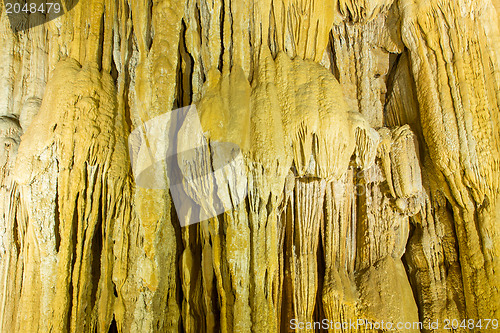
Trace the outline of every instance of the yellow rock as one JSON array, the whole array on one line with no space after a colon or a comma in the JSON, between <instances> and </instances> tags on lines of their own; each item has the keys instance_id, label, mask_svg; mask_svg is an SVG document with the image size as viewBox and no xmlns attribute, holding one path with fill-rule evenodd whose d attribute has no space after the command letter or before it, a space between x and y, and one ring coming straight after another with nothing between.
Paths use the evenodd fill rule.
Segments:
<instances>
[{"instance_id":1,"label":"yellow rock","mask_svg":"<svg viewBox=\"0 0 500 333\"><path fill-rule=\"evenodd\" d=\"M82 0L71 10L48 23L14 34L4 5L0 10L0 263L0 332L291 332L300 327L306 331L355 332L376 331L380 323L412 323L410 331L445 331L444 319L465 323L457 331L493 331L500 316L500 65L499 0L232 0L140 1ZM157 186L144 187L134 171L156 165L145 177L153 177ZM189 106L198 111L183 118L174 110ZM479 326L479 320L494 319L488 328ZM342 327L344 323L363 323L362 327Z\"/></svg>"}]
</instances>

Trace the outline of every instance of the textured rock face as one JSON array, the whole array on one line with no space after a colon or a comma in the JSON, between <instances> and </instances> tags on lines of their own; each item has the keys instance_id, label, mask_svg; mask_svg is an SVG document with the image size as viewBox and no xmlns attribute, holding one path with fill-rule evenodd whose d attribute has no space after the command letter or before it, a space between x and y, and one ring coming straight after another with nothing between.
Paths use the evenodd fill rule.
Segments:
<instances>
[{"instance_id":1,"label":"textured rock face","mask_svg":"<svg viewBox=\"0 0 500 333\"><path fill-rule=\"evenodd\" d=\"M329 332L401 331L445 332L445 319L463 323L456 331L493 331L500 318L500 71L498 1L484 0L306 0L149 1L93 0L79 2L67 13L47 23L14 34L3 6L0 10L0 332L262 332L321 331L314 322L328 323ZM137 154L130 135L134 130L144 134L144 154L159 147L148 135L167 135L161 146L171 152L151 176L159 187L140 186L132 169ZM175 117L175 125L148 127L173 110L194 104L203 131L195 132L195 117ZM182 214L199 223L181 226ZM173 189L183 190L182 208ZM239 158L229 164L236 152L222 147L237 147Z\"/></svg>"}]
</instances>

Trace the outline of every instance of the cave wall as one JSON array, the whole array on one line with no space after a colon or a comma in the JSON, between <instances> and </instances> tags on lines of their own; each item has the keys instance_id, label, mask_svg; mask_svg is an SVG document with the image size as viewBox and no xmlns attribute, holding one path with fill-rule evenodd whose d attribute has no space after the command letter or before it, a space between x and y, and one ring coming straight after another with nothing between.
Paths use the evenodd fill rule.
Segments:
<instances>
[{"instance_id":1,"label":"cave wall","mask_svg":"<svg viewBox=\"0 0 500 333\"><path fill-rule=\"evenodd\" d=\"M365 326L329 331L373 331L366 324L381 322L423 322L423 326L408 331L444 331L443 319L500 319L500 197L500 83L498 1L484 0L307 0L192 0L166 1L88 0L77 3L64 15L25 30L14 31L4 7L0 6L0 131L3 143L0 165L0 331L13 332L290 332L292 319L298 322L363 320ZM133 132L140 130L169 132L158 120L185 106L194 106L203 131L195 131L196 117L175 118L182 133L160 144L177 155L169 161L183 181L176 184L163 174L154 176L155 186L142 186L134 172ZM216 174L230 158L219 142L236 146L241 157ZM183 208L177 204L174 185L185 193ZM222 214L213 201L222 202ZM439 330L430 326L441 320Z\"/></svg>"}]
</instances>

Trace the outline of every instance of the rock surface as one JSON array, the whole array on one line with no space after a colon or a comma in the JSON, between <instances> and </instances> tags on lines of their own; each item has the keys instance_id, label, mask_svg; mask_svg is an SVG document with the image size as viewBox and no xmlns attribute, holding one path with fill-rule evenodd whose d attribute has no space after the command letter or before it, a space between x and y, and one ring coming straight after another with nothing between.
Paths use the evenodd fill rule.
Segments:
<instances>
[{"instance_id":1,"label":"rock surface","mask_svg":"<svg viewBox=\"0 0 500 333\"><path fill-rule=\"evenodd\" d=\"M497 11L500 1L484 0L211 0L89 0L81 1L64 15L30 29L13 32L4 6L0 7L0 321L0 332L293 332L295 323L302 323L305 332L322 332L313 322L330 322L329 332L447 332L443 321L456 319L461 325L456 332L492 332L500 319L500 39ZM160 188L142 187L134 177L135 142L129 141L131 132L144 133L143 157L159 146L148 135L167 135L162 147L174 152L159 163L170 170L150 173ZM153 124L166 114L194 104L203 132L196 132L194 116L176 117L154 134L144 124ZM170 187L183 192L182 208ZM341 322L363 322L361 326L338 327ZM179 214L189 215L190 225L181 225ZM411 329L396 329L396 323L413 323ZM376 328L383 321L395 325Z\"/></svg>"}]
</instances>

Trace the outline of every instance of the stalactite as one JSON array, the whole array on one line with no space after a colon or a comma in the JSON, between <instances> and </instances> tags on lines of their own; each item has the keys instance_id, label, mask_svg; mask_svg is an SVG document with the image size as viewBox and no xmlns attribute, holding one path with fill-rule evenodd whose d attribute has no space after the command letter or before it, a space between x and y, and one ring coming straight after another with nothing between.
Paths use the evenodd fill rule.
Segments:
<instances>
[{"instance_id":1,"label":"stalactite","mask_svg":"<svg viewBox=\"0 0 500 333\"><path fill-rule=\"evenodd\" d=\"M433 321L499 319L498 271L499 149L499 26L493 1L391 0L211 0L168 1L93 0L72 2L64 15L23 31L12 30L5 6L0 7L0 156L0 331L19 332L293 332L292 322L303 324L305 331L320 332L314 322L344 323L423 322L422 331L428 332ZM329 332L369 332L373 329L331 326Z\"/></svg>"},{"instance_id":2,"label":"stalactite","mask_svg":"<svg viewBox=\"0 0 500 333\"><path fill-rule=\"evenodd\" d=\"M358 317L358 310L359 302L354 280L354 270L356 242L356 213L355 206L354 177L353 169L349 169L341 179L327 185L325 195L325 213L324 226L322 226L322 238L326 268L322 293L322 300L326 319L335 322L341 322L349 318L353 319ZM344 329L336 327L333 332L340 332ZM357 330L346 329L348 332Z\"/></svg>"},{"instance_id":3,"label":"stalactite","mask_svg":"<svg viewBox=\"0 0 500 333\"><path fill-rule=\"evenodd\" d=\"M498 170L498 109L498 57L491 48L489 41L498 41L498 26L490 21L494 9L489 1L481 1L476 4L463 0L455 5L448 4L438 7L438 1L426 4L401 5L405 19L402 24L403 41L409 50L409 56L416 85L422 131L428 148L429 161L437 172L437 182L444 185L444 193L452 206L461 262L467 313L470 319L496 315L498 302L496 269L497 261L493 259L492 253L497 253L495 238L498 233L494 219L498 188L497 177L492 177ZM492 119L487 123L482 119ZM444 148L448 153L442 154Z\"/></svg>"}]
</instances>

